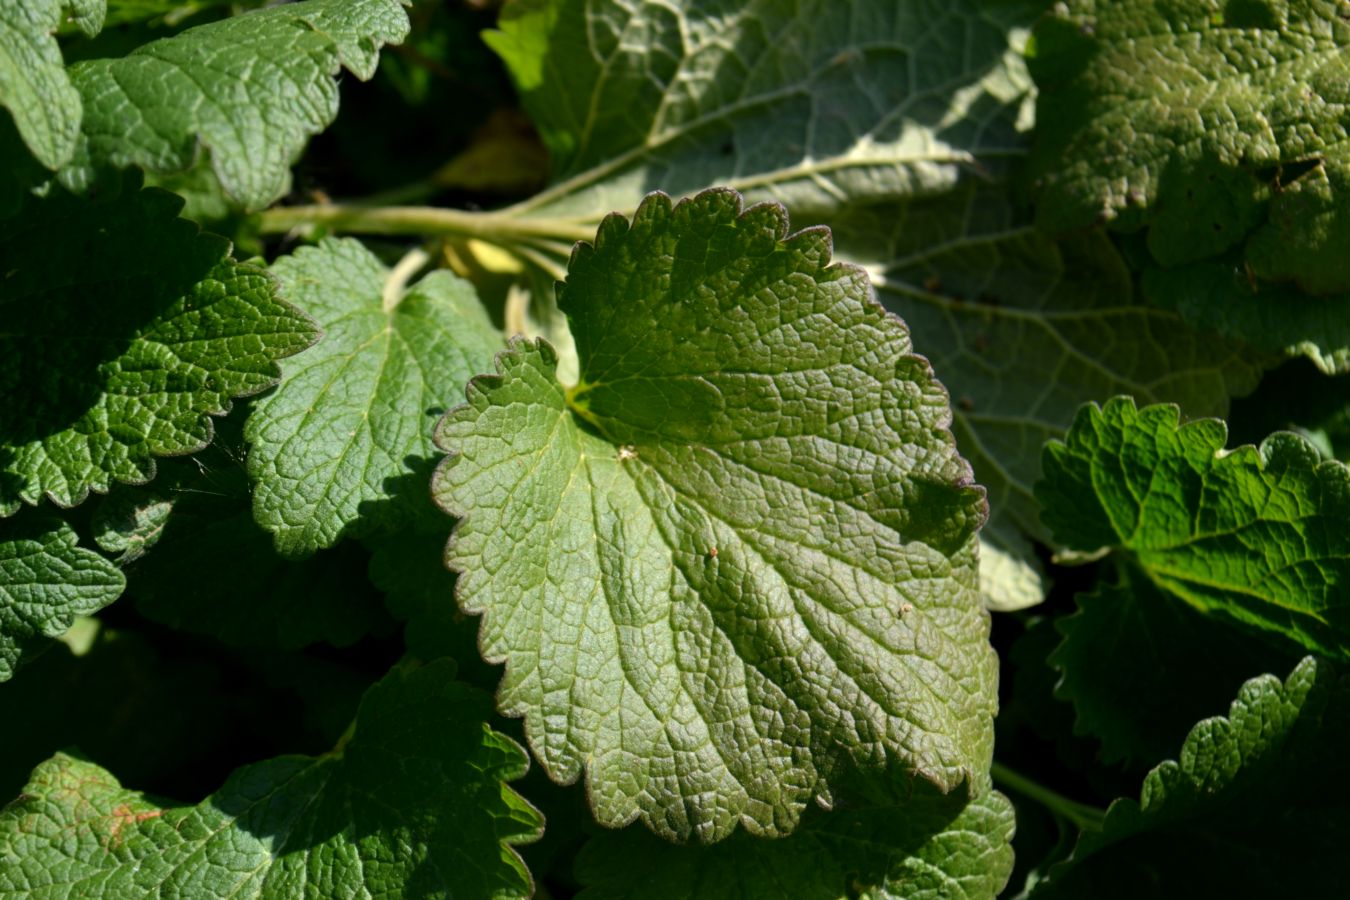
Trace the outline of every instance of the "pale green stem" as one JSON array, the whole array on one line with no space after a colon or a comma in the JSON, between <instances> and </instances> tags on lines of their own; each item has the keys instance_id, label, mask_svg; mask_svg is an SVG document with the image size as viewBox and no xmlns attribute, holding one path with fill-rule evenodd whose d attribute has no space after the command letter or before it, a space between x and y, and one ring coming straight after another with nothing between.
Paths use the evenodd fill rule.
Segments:
<instances>
[{"instance_id":1,"label":"pale green stem","mask_svg":"<svg viewBox=\"0 0 1350 900\"><path fill-rule=\"evenodd\" d=\"M431 256L423 249L419 247L408 252L391 270L384 283L382 294L382 309L387 314L392 313L403 299L408 281L431 261Z\"/></svg>"},{"instance_id":2,"label":"pale green stem","mask_svg":"<svg viewBox=\"0 0 1350 900\"><path fill-rule=\"evenodd\" d=\"M519 218L505 214L419 206L374 207L348 204L322 204L307 206L278 207L260 213L257 222L262 233L283 233L303 226L321 226L333 231L370 234L476 238L506 246L530 239L541 239L568 242L595 239L595 227L563 220Z\"/></svg>"},{"instance_id":3,"label":"pale green stem","mask_svg":"<svg viewBox=\"0 0 1350 900\"><path fill-rule=\"evenodd\" d=\"M996 783L1005 788L1035 801L1083 830L1100 830L1105 816L1105 810L1071 800L995 760L991 772Z\"/></svg>"}]
</instances>

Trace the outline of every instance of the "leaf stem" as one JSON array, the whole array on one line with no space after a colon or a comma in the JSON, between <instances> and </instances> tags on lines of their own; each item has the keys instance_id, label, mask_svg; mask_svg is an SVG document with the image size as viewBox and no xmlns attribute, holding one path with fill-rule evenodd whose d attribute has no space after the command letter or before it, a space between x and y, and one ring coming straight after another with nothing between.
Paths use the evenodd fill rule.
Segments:
<instances>
[{"instance_id":1,"label":"leaf stem","mask_svg":"<svg viewBox=\"0 0 1350 900\"><path fill-rule=\"evenodd\" d=\"M423 249L419 247L408 252L391 270L384 283L382 294L382 309L387 314L392 313L404 297L408 281L431 261L431 256Z\"/></svg>"},{"instance_id":2,"label":"leaf stem","mask_svg":"<svg viewBox=\"0 0 1350 900\"><path fill-rule=\"evenodd\" d=\"M995 781L1003 787L1035 801L1084 830L1100 830L1106 813L1103 809L1071 800L1001 763L996 761L992 763L991 773Z\"/></svg>"},{"instance_id":3,"label":"leaf stem","mask_svg":"<svg viewBox=\"0 0 1350 900\"><path fill-rule=\"evenodd\" d=\"M477 238L509 247L524 240L541 239L571 242L595 239L595 226L565 220L546 218L523 218L497 212L480 212L428 206L370 206L358 204L320 204L304 206L278 207L260 213L257 220L261 233L283 233L302 226L321 226L334 231L371 234Z\"/></svg>"}]
</instances>

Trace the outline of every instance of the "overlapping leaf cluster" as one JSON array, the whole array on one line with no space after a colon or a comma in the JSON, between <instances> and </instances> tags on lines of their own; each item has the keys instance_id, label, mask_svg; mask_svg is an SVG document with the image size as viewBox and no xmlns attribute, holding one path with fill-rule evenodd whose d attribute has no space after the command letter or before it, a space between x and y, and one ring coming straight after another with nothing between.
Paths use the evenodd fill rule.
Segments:
<instances>
[{"instance_id":1,"label":"overlapping leaf cluster","mask_svg":"<svg viewBox=\"0 0 1350 900\"><path fill-rule=\"evenodd\" d=\"M1350 792L1339 761L1350 748L1350 469L1344 189L1350 31L1333 0L901 1L508 0L480 39L483 12L436 0L302 0L280 3L43 0L0 12L0 717L27 727L0 751L0 783L20 794L0 811L0 896L183 896L750 897L1133 897L1200 882L1222 893L1331 894ZM328 198L426 126L375 108L425 97L434 80L467 111L490 78L509 79L539 137L490 119L420 182L350 204ZM547 188L487 213L491 192L546 180L518 169L547 154ZM206 225L267 254L246 262Z\"/></svg>"}]
</instances>

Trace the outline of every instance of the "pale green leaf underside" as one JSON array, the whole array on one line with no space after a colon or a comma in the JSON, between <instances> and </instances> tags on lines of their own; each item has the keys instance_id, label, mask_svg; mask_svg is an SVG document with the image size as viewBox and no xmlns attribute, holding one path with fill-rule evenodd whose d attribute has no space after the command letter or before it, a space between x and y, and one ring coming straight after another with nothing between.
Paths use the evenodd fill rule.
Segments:
<instances>
[{"instance_id":1,"label":"pale green leaf underside","mask_svg":"<svg viewBox=\"0 0 1350 900\"><path fill-rule=\"evenodd\" d=\"M1225 452L1226 428L1221 420L1205 419L1179 426L1176 406L1159 405L1138 409L1130 398L1120 397L1101 407L1091 404L1081 410L1064 441L1047 445L1043 460L1045 479L1036 487L1046 521L1059 541L1076 550L1120 549L1163 591L1207 614L1323 654L1344 657L1350 654L1350 470L1341 462L1322 460L1314 446L1290 432L1275 433L1258 448L1249 445Z\"/></svg>"},{"instance_id":2,"label":"pale green leaf underside","mask_svg":"<svg viewBox=\"0 0 1350 900\"><path fill-rule=\"evenodd\" d=\"M230 260L228 243L175 216L182 201L156 190L134 191L93 203L56 190L46 199L30 198L18 217L0 222L0 271L6 274L0 301L0 429L0 516L47 496L63 507L81 502L90 490L105 492L116 482L145 482L154 475L154 457L191 452L209 443L213 432L210 416L228 412L233 398L263 391L279 379L276 361L305 347L316 337L310 320L276 297L276 284L265 270Z\"/></svg>"},{"instance_id":3,"label":"pale green leaf underside","mask_svg":"<svg viewBox=\"0 0 1350 900\"><path fill-rule=\"evenodd\" d=\"M426 489L425 474L416 485L398 482L416 466L429 473L434 422L459 397L468 378L490 369L493 354L503 346L501 333L492 325L471 284L445 270L432 273L396 297L397 306L387 311L381 301L392 272L357 241L333 239L278 260L272 267L286 297L316 319L324 331L323 340L288 364L279 389L258 403L247 424L250 475L255 483L254 515L274 536L279 552L298 557L335 544L341 537L394 529L409 520L409 499L398 495Z\"/></svg>"},{"instance_id":4,"label":"pale green leaf underside","mask_svg":"<svg viewBox=\"0 0 1350 900\"><path fill-rule=\"evenodd\" d=\"M1101 830L1083 834L1070 860L1055 867L1032 896L1038 898L1121 900L1157 895L1158 885L1203 885L1206 895L1220 897L1272 896L1337 897L1344 887L1344 872L1327 862L1338 858L1350 820L1350 784L1343 761L1350 734L1350 680L1335 664L1309 656L1298 665L1283 684L1275 675L1263 675L1242 685L1227 717L1204 719L1190 732L1176 760L1163 763L1146 776L1139 801L1121 798L1110 806Z\"/></svg>"},{"instance_id":5,"label":"pale green leaf underside","mask_svg":"<svg viewBox=\"0 0 1350 900\"><path fill-rule=\"evenodd\" d=\"M58 637L70 628L75 616L91 614L115 601L124 588L124 578L114 565L96 553L79 547L77 534L70 525L54 518L25 516L0 521L0 682L11 678L22 653L42 639Z\"/></svg>"},{"instance_id":6,"label":"pale green leaf underside","mask_svg":"<svg viewBox=\"0 0 1350 900\"><path fill-rule=\"evenodd\" d=\"M997 168L1003 156L1022 152L1018 118L1030 84L1018 48L1022 31L1040 11L1041 3L961 0L940 4L822 0L758 3L633 0L517 0L504 8L499 30L484 37L503 56L553 156L556 184L517 208L526 213L597 218L611 210L632 210L644 194L659 189L677 196L715 185L734 187L751 199L786 203L794 216L820 215L861 199L899 197L952 185L963 168Z\"/></svg>"},{"instance_id":7,"label":"pale green leaf underside","mask_svg":"<svg viewBox=\"0 0 1350 900\"><path fill-rule=\"evenodd\" d=\"M1320 333L1315 328L1325 309L1343 321L1350 313L1350 270L1343 259L1350 236L1350 90L1350 23L1341 0L1249 0L1220 3L1199 0L1162 4L1146 0L1072 0L1038 26L1032 67L1041 92L1033 170L1040 186L1039 222L1056 230L1078 228L1101 218L1126 231L1148 227L1147 243L1155 259L1164 266L1199 262L1231 251L1238 264L1223 271L1189 275L1223 289L1214 297L1169 300L1173 305L1212 305L1198 320L1227 320L1221 328L1264 345L1271 339L1261 320L1272 322L1282 344L1326 363L1350 352L1344 327ZM1268 308L1229 320L1235 273L1248 282L1290 282L1320 298L1280 285L1246 300Z\"/></svg>"},{"instance_id":8,"label":"pale green leaf underside","mask_svg":"<svg viewBox=\"0 0 1350 900\"><path fill-rule=\"evenodd\" d=\"M487 727L490 698L453 680L454 665L444 661L406 674L396 670L368 692L358 714L355 735L339 752L322 757L282 757L238 769L218 792L196 806L163 806L142 794L122 788L109 773L93 764L62 753L38 767L21 795L0 814L0 897L48 898L213 897L249 898L430 896L524 898L533 893L529 874L510 846L530 841L539 834L543 819L504 783L522 776L527 760L518 745Z\"/></svg>"},{"instance_id":9,"label":"pale green leaf underside","mask_svg":"<svg viewBox=\"0 0 1350 900\"><path fill-rule=\"evenodd\" d=\"M634 828L595 836L583 850L576 869L584 887L579 900L846 900L863 896L873 900L993 900L1006 883L1014 862L1011 842L1015 821L1012 803L994 791L965 804L961 798L937 795L930 789L897 806L870 806L811 816L797 833L775 841L740 835L714 847L675 846Z\"/></svg>"},{"instance_id":10,"label":"pale green leaf underside","mask_svg":"<svg viewBox=\"0 0 1350 900\"><path fill-rule=\"evenodd\" d=\"M54 34L68 15L87 33L95 34L102 27L103 9L99 0L17 0L0 6L0 105L8 110L20 135L36 159L49 169L56 169L69 161L75 150L81 122L81 100L66 71L61 51Z\"/></svg>"},{"instance_id":11,"label":"pale green leaf underside","mask_svg":"<svg viewBox=\"0 0 1350 900\"><path fill-rule=\"evenodd\" d=\"M59 174L63 183L75 190L91 185L99 168L137 166L159 174L187 170L204 151L227 195L243 207L262 208L284 194L289 186L291 165L310 137L322 131L336 118L338 102L337 76L343 67L361 79L373 77L381 45L401 42L410 28L402 0L307 0L248 13L202 26L142 46L124 57L76 63L68 71L85 104L82 134L72 163Z\"/></svg>"},{"instance_id":12,"label":"pale green leaf underside","mask_svg":"<svg viewBox=\"0 0 1350 900\"><path fill-rule=\"evenodd\" d=\"M485 614L479 639L485 658L508 663L498 702L505 714L524 716L531 745L553 778L569 782L585 770L594 813L603 824L620 825L639 817L661 835L716 840L742 823L754 833L786 834L841 758L873 767L889 759L949 790L968 780L973 793L987 783L995 669L976 587L976 530L985 515L983 495L951 445L947 397L922 359L911 356L905 327L875 304L861 270L829 264L828 234L814 229L788 240L782 207L758 206L744 212L733 192L710 191L675 207L661 194L644 201L633 220L606 218L594 246L579 245L560 299L578 343L581 382L569 392L556 381L552 348L518 341L498 361L499 375L471 382L468 404L446 416L436 442L454 454L440 467L432 489L445 509L463 517L447 551L464 611Z\"/></svg>"},{"instance_id":13,"label":"pale green leaf underside","mask_svg":"<svg viewBox=\"0 0 1350 900\"><path fill-rule=\"evenodd\" d=\"M1193 332L1175 313L1134 303L1127 269L1104 237L1094 234L1057 243L1039 234L1015 214L1002 191L966 187L941 197L859 208L831 219L838 254L866 266L884 304L905 319L918 350L927 356L951 393L957 443L989 494L992 516L982 534L982 578L985 595L997 607L1012 608L1041 600L1034 554L1024 535L1047 542L1032 488L1040 475L1039 452L1045 442L1064 434L1081 403L1127 392L1145 402L1176 401L1191 415L1226 414L1229 396L1251 390L1259 375L1256 357L1236 344Z\"/></svg>"}]
</instances>

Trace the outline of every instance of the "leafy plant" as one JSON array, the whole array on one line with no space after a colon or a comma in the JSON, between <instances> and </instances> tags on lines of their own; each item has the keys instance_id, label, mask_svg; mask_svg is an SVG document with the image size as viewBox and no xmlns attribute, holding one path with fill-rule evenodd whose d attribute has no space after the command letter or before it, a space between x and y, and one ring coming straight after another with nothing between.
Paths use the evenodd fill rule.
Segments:
<instances>
[{"instance_id":1,"label":"leafy plant","mask_svg":"<svg viewBox=\"0 0 1350 900\"><path fill-rule=\"evenodd\" d=\"M913 897L1084 897L1335 893L1337 838L1350 824L1346 778L1350 544L1344 181L1350 32L1332 0L1179 3L1013 0L786 2L507 0L497 12L454 0L301 0L279 3L48 0L0 16L0 628L0 718L22 733L0 751L0 896Z\"/></svg>"}]
</instances>

